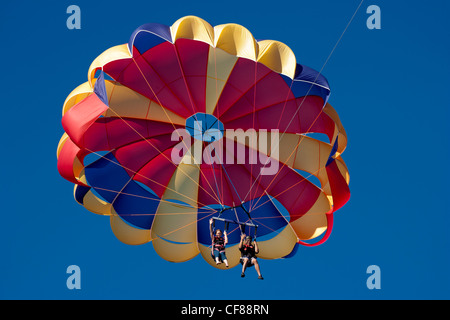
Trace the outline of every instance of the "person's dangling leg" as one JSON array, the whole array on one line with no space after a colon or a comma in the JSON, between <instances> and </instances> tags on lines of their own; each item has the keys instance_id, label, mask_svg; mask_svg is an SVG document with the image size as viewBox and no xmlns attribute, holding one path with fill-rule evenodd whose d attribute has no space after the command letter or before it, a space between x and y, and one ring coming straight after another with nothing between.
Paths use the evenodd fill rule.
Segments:
<instances>
[{"instance_id":1,"label":"person's dangling leg","mask_svg":"<svg viewBox=\"0 0 450 320\"><path fill-rule=\"evenodd\" d=\"M226 267L228 268L229 267L228 263L227 258L224 251L222 252L220 252L220 256L222 261L224 262Z\"/></svg>"},{"instance_id":2,"label":"person's dangling leg","mask_svg":"<svg viewBox=\"0 0 450 320\"><path fill-rule=\"evenodd\" d=\"M245 272L247 264L249 260L246 256L244 259L243 257L243 263L241 277L245 277Z\"/></svg>"},{"instance_id":3,"label":"person's dangling leg","mask_svg":"<svg viewBox=\"0 0 450 320\"><path fill-rule=\"evenodd\" d=\"M261 274L259 264L256 258L252 258L252 262L255 267L256 272L257 270L258 275L258 279L263 279L262 275Z\"/></svg>"},{"instance_id":4,"label":"person's dangling leg","mask_svg":"<svg viewBox=\"0 0 450 320\"><path fill-rule=\"evenodd\" d=\"M218 250L214 250L214 255L216 263L216 265L220 264L221 263L219 259L219 252Z\"/></svg>"}]
</instances>

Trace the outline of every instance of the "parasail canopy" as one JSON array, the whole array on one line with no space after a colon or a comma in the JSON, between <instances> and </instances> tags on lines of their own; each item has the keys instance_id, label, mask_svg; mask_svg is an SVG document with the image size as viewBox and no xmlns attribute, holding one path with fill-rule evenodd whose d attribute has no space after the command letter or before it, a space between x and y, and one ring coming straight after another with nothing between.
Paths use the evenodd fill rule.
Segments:
<instances>
[{"instance_id":1,"label":"parasail canopy","mask_svg":"<svg viewBox=\"0 0 450 320\"><path fill-rule=\"evenodd\" d=\"M333 214L349 200L349 174L341 155L347 145L347 137L336 111L328 102L330 89L325 76L298 62L291 49L280 41L268 40L257 41L245 27L235 24L226 24L213 27L199 17L187 16L178 20L171 27L155 23L143 25L133 32L128 43L110 48L95 59L88 70L88 80L70 93L63 106L62 124L65 131L58 146L58 170L63 177L75 185L74 196L77 202L93 213L109 216L112 230L120 241L132 245L151 242L156 252L164 259L175 262L187 261L200 253L213 267L224 268L210 260L209 218L216 217L216 227L225 227L225 220L257 226L261 258L270 259L292 257L300 245L316 245L325 242L332 230ZM240 229L236 227L228 231L227 257L231 266L239 264Z\"/></svg>"}]
</instances>

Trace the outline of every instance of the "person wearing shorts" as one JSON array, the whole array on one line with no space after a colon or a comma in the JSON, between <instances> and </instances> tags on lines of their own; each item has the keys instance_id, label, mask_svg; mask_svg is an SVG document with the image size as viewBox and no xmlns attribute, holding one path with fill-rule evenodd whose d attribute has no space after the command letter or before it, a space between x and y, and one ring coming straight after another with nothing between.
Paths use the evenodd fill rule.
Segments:
<instances>
[{"instance_id":1,"label":"person wearing shorts","mask_svg":"<svg viewBox=\"0 0 450 320\"><path fill-rule=\"evenodd\" d=\"M224 262L226 267L229 267L227 258L225 252L225 247L228 242L228 239L226 231L224 232L222 237L222 233L220 229L217 229L214 234L212 228L212 218L210 221L210 233L212 240L212 255L214 258L217 265L221 263L222 262Z\"/></svg>"},{"instance_id":2,"label":"person wearing shorts","mask_svg":"<svg viewBox=\"0 0 450 320\"><path fill-rule=\"evenodd\" d=\"M251 236L241 235L241 240L239 244L239 249L241 252L241 260L242 268L241 277L245 277L245 271L248 266L254 266L258 274L258 279L263 279L260 271L260 267L256 256L259 252L258 246L256 240L252 241Z\"/></svg>"}]
</instances>

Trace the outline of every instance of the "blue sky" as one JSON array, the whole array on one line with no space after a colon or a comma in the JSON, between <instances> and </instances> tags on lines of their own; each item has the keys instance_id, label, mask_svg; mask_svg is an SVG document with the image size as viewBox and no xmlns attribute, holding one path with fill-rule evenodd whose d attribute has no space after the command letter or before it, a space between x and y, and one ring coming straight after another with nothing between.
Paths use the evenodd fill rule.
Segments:
<instances>
[{"instance_id":1,"label":"blue sky","mask_svg":"<svg viewBox=\"0 0 450 320\"><path fill-rule=\"evenodd\" d=\"M323 70L332 90L330 102L338 112L348 135L348 146L343 156L350 172L351 199L335 216L335 227L329 240L319 247L301 248L295 258L260 262L265 281L257 281L255 270L249 270L245 279L239 277L240 267L224 271L213 269L199 257L181 264L170 263L159 258L151 245L129 246L121 243L113 235L107 218L88 212L73 200L73 185L59 176L56 167L56 148L63 131L61 124L61 110L64 100L71 90L86 80L88 67L94 58L109 47L127 42L133 30L144 23L155 22L170 25L183 15L197 15L213 25L232 22L244 25L258 38L274 39L284 42L293 49L299 62L320 70L358 5L360 0L336 1L332 0L276 2L231 1L223 2L197 1L193 4L185 1L61 1L39 1L9 2L1 5L0 22L2 75L0 79L2 119L0 130L2 138L1 230L0 299L210 299L214 287L218 288L222 299L450 299L450 248L448 196L449 125L450 43L450 29L448 23L449 1L365 1ZM381 30L368 30L366 8L372 3L381 7ZM81 290L67 290L66 267L77 264L81 270ZM81 30L68 30L66 8L74 3L81 8ZM381 290L368 290L366 268L377 264L381 270Z\"/></svg>"}]
</instances>

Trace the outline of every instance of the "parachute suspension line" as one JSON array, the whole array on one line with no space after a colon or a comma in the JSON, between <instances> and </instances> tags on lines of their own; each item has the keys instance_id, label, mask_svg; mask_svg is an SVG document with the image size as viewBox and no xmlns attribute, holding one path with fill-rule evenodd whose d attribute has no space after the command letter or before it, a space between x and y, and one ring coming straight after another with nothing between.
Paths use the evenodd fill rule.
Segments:
<instances>
[{"instance_id":1,"label":"parachute suspension line","mask_svg":"<svg viewBox=\"0 0 450 320\"><path fill-rule=\"evenodd\" d=\"M305 96L306 97L308 96L313 86L327 64L334 52L353 20L360 8L364 0L361 1L341 34L321 68L313 82L311 84ZM303 104L305 100L304 98L292 116L284 131L280 137L278 143L283 137L292 122ZM326 100L324 105L306 132L310 132L309 131L322 113L324 108L326 104ZM265 190L267 190L285 165L283 162L282 168L278 170L277 174L275 174L268 186ZM298 147L300 143L304 138L304 136L300 137L299 142L294 150ZM257 177L257 180L261 174L260 172ZM258 203L261 198L259 198L256 203ZM288 159L288 161L292 154L292 152ZM280 115L280 121L282 116ZM267 160L266 163L267 165Z\"/></svg>"},{"instance_id":2,"label":"parachute suspension line","mask_svg":"<svg viewBox=\"0 0 450 320\"><path fill-rule=\"evenodd\" d=\"M240 202L242 203L242 201L232 180L228 174L223 164L221 159L219 159L221 163L221 166L225 173L235 192L238 197Z\"/></svg>"},{"instance_id":3,"label":"parachute suspension line","mask_svg":"<svg viewBox=\"0 0 450 320\"><path fill-rule=\"evenodd\" d=\"M302 134L297 144L292 150L290 154L287 159L282 164L281 168L279 168L277 172L272 178L270 182L266 188L264 190L265 192L269 189L272 184L276 179L280 173L282 169L286 166L286 163L288 163L293 154L297 152L301 142L303 141L304 137ZM309 131L315 123L321 114L322 114L324 105L306 132L310 132ZM278 143L279 145L279 142L282 138L287 129L286 127L286 129L283 133L279 139ZM256 180L258 180L261 175L261 171L257 176ZM254 205L255 206L256 206L261 198L259 198ZM269 157L266 161L265 165L268 163ZM290 121L287 127L289 126L291 122ZM300 106L302 105L304 100L303 100ZM293 117L291 120L292 121Z\"/></svg>"},{"instance_id":4,"label":"parachute suspension line","mask_svg":"<svg viewBox=\"0 0 450 320\"><path fill-rule=\"evenodd\" d=\"M225 208L219 211L219 213L217 217L213 217L213 226L215 226L215 222L216 220L221 221L223 221L225 225L225 230L227 230L228 232L229 227L229 223L239 224L238 225L238 227L240 231L241 235L246 234L246 225L249 229L248 230L248 235L252 234L251 233L252 227L254 228L253 237L255 240L256 238L258 225L255 224L252 219L249 212L248 211L245 207L243 203L239 204L241 205ZM228 210L233 210L236 220L231 220L223 218L221 218L222 213ZM236 210L239 207L247 214L248 218L245 222L240 221ZM238 228L236 228L231 231L233 232Z\"/></svg>"},{"instance_id":5,"label":"parachute suspension line","mask_svg":"<svg viewBox=\"0 0 450 320\"><path fill-rule=\"evenodd\" d=\"M180 70L180 72L183 78L186 90L188 94L192 110L192 111L195 116L196 112L195 107L193 101L191 92L187 84L186 78L182 68L179 56L178 51L174 44L173 48L174 48L175 53Z\"/></svg>"},{"instance_id":6,"label":"parachute suspension line","mask_svg":"<svg viewBox=\"0 0 450 320\"><path fill-rule=\"evenodd\" d=\"M256 239L257 228L258 226L254 224L249 211L245 208L244 203L241 203L241 207L247 215L249 219L250 223L251 224L245 224L249 226L249 236L251 233L251 227L253 226L255 230L254 231L254 239Z\"/></svg>"},{"instance_id":7,"label":"parachute suspension line","mask_svg":"<svg viewBox=\"0 0 450 320\"><path fill-rule=\"evenodd\" d=\"M292 78L289 88L289 90L286 96L280 116L276 128L279 128L280 126L281 120L286 106L289 99L289 92L291 91L294 81ZM258 203L259 201L259 199L257 199L255 204L252 201L250 205L250 210L254 210L251 208ZM257 182L260 175L260 172L257 177L256 177L252 186ZM270 136L270 143L272 146L272 136ZM272 147L270 147L270 156L272 152ZM267 162L263 165L265 166L266 165L268 160L265 161ZM276 142L279 143L279 141ZM255 193L256 195L256 190Z\"/></svg>"},{"instance_id":8,"label":"parachute suspension line","mask_svg":"<svg viewBox=\"0 0 450 320\"><path fill-rule=\"evenodd\" d=\"M216 48L214 47L214 51L215 75L216 89L216 100L217 116L216 121L211 126L211 127L220 119L219 104L218 82L217 71L217 63ZM182 69L181 64L177 50L175 50L180 69L180 71L183 76L184 81L186 89L189 94L192 109L195 116L196 112L190 90L189 90L184 73ZM223 192L223 180L221 175L221 189L222 193L219 190L217 178L215 172L214 163L212 163L213 169L213 173L217 191L216 197L217 195L218 202L224 209L224 206L220 199L220 194L224 193ZM240 201L242 202L238 193L236 189L223 164L222 158L219 160L222 166L222 168L225 172L235 191ZM256 82L256 68L255 66L255 84ZM256 98L254 94L254 101L256 101ZM212 190L212 188L208 181L209 186ZM254 87L256 93L256 84ZM211 142L209 146L211 149ZM209 180L204 177L207 181ZM254 63L257 65L257 62ZM255 108L255 102L254 105Z\"/></svg>"},{"instance_id":9,"label":"parachute suspension line","mask_svg":"<svg viewBox=\"0 0 450 320\"><path fill-rule=\"evenodd\" d=\"M275 198L275 199L291 189L309 178L317 173L321 170L325 169L325 167L321 167L316 171L305 177L299 181L293 184L287 188L275 195L271 195L271 197ZM269 199L265 201L257 206L253 207L252 210L256 210L265 204L271 201L270 198ZM322 188L321 191L323 192ZM267 195L267 192L266 193Z\"/></svg>"},{"instance_id":10,"label":"parachute suspension line","mask_svg":"<svg viewBox=\"0 0 450 320\"><path fill-rule=\"evenodd\" d=\"M159 185L160 186L165 187L166 189L184 197L185 198L197 203L202 206L206 206L205 204L201 203L196 200L186 196L183 194L158 182L139 173L129 168L128 168L121 164L117 162L107 158L100 154L87 148L85 149L90 152L92 154L94 154L124 169L131 172L135 175L140 176L149 181ZM89 186L95 189L99 189L101 190L113 192L114 193L119 191L110 190L102 188L91 186ZM143 198L149 198L144 196L132 194L126 194L128 195ZM160 201L164 201L166 200L158 199L154 199ZM196 206L194 207L198 208L200 207ZM154 198L150 198L148 199L152 199ZM121 193L124 194L126 193Z\"/></svg>"},{"instance_id":11,"label":"parachute suspension line","mask_svg":"<svg viewBox=\"0 0 450 320\"><path fill-rule=\"evenodd\" d=\"M361 6L364 1L365 0L361 0L361 1L350 19L346 26L344 30L341 34L321 68L314 80L311 84L309 88L309 89L304 97L308 97L311 90L316 83L317 79L321 75L323 70L327 64L334 52L347 30ZM305 100L304 98L302 101L295 111L280 138L281 139L284 135L298 112L303 104ZM317 119L322 112L323 112L323 107L321 111L319 114L313 122L309 129L306 131L308 132L317 120ZM326 100L324 105L325 107L326 102ZM281 115L280 115L280 121L281 119ZM283 110L284 112L284 107Z\"/></svg>"},{"instance_id":12,"label":"parachute suspension line","mask_svg":"<svg viewBox=\"0 0 450 320\"><path fill-rule=\"evenodd\" d=\"M151 239L148 241L150 242L161 237L164 237L175 232L187 227L193 224L195 224L204 219L211 217L216 211L214 211L214 212L196 220L188 223L187 224L177 228L164 234Z\"/></svg>"},{"instance_id":13,"label":"parachute suspension line","mask_svg":"<svg viewBox=\"0 0 450 320\"><path fill-rule=\"evenodd\" d=\"M252 219L249 212L245 207L242 202L240 206L242 208L247 215L250 221L252 220Z\"/></svg>"},{"instance_id":14,"label":"parachute suspension line","mask_svg":"<svg viewBox=\"0 0 450 320\"><path fill-rule=\"evenodd\" d=\"M147 84L157 100L158 100L158 103L162 108L164 112L174 128L175 130L176 128L174 124L170 119L165 109L162 105L157 96L150 85L145 77L145 76L137 63L133 57L133 61L136 65ZM134 128L124 119L116 112L111 108L109 109L116 114L118 118L120 118L126 124L134 131L139 135L148 143L159 152L160 152L160 150L154 146L153 145L153 144L144 137ZM212 215L216 212L216 210L212 210L214 211L210 214L202 218L196 220L169 232L163 235L164 236L177 231L190 225L196 223L201 220ZM208 194L212 197L214 198L211 194L202 187L199 184L199 183L194 180L189 176L187 175L193 182L197 184L197 186L201 188ZM114 163L116 163L115 162L108 159L101 155L99 156L103 158L104 158ZM175 192L181 195L181 193L180 193L175 190L172 190ZM120 164L116 164L122 167L124 167L124 166ZM150 178L144 177L145 178L151 180ZM155 239L150 239L151 242ZM208 180L206 179L207 183L209 184ZM211 185L209 185L211 189L212 191ZM236 190L233 184L233 188ZM228 229L228 222L227 224L226 223ZM168 157L163 154L163 156ZM182 169L181 171L184 173ZM230 181L232 183L231 178ZM237 194L238 196L239 198L239 194ZM220 199L218 202L220 203ZM100 154L95 153L98 155Z\"/></svg>"},{"instance_id":15,"label":"parachute suspension line","mask_svg":"<svg viewBox=\"0 0 450 320\"><path fill-rule=\"evenodd\" d=\"M243 204L245 202L241 202L241 205L239 205L244 211L248 215L250 223L254 224L253 223L250 213L253 209L254 210L271 201L269 197L269 200L266 201L262 204L249 210L247 210ZM245 226L240 223L243 223L239 221L236 211L235 210L236 221L238 221L241 234L245 234ZM273 198L282 194L298 184L307 178L303 178L302 180L296 183L280 193ZM225 168L224 169L224 170L228 177L228 179L231 183L234 189L239 198L239 195L236 189ZM220 217L222 213L231 208L223 208L219 213L219 217ZM256 238L257 231L257 227L255 224L255 236ZM313 174L319 171L324 168L318 168L320 169L313 173ZM230 209L234 209L239 206L234 206ZM295 151L295 147L294 149L293 153ZM258 201L261 199L259 197ZM289 156L292 156L292 152L291 155ZM256 201L255 206L257 203Z\"/></svg>"},{"instance_id":16,"label":"parachute suspension line","mask_svg":"<svg viewBox=\"0 0 450 320\"><path fill-rule=\"evenodd\" d=\"M116 112L112 109L111 109L117 116L143 139L151 146L167 159L167 160L171 161L171 159L170 159L155 146L154 146L152 142L147 139L134 128L124 119ZM202 189L209 195L213 198L214 198L212 195L207 192L204 188L199 185L198 181L196 181L191 177L185 173L183 169L182 171L178 165L177 170L179 170L184 174L200 188ZM215 198L216 200L218 199L216 198Z\"/></svg>"},{"instance_id":17,"label":"parachute suspension line","mask_svg":"<svg viewBox=\"0 0 450 320\"><path fill-rule=\"evenodd\" d=\"M218 108L218 90L217 69L217 64L216 49L217 48L213 47L214 57L214 64L215 84L215 90L216 96L215 98L216 104L214 109ZM219 187L218 184L215 174L214 176L216 184L216 186L218 190L219 198L220 200L220 195L223 195L223 184L222 173L220 176L221 183L221 187L219 191ZM212 126L218 121L219 121L220 114L219 112L215 113L217 114L216 120ZM209 63L209 50L211 50L211 46L210 45L208 52L208 65ZM215 172L214 163L213 165L213 172ZM215 110L214 110L210 113L213 114ZM224 207L221 201L222 208L224 208ZM208 73L207 76L208 78ZM205 108L206 110L206 105Z\"/></svg>"},{"instance_id":18,"label":"parachute suspension line","mask_svg":"<svg viewBox=\"0 0 450 320\"><path fill-rule=\"evenodd\" d=\"M220 195L221 195L218 184L217 178L215 172L214 162L210 161L212 162L212 168L215 184L217 192L219 202L218 200L218 202L222 207L223 209L224 207L224 205L220 199ZM207 147L209 147L210 148L209 150L211 151L211 145L210 143ZM210 152L209 153L209 157L211 154L211 152ZM210 160L212 160L211 157Z\"/></svg>"},{"instance_id":19,"label":"parachute suspension line","mask_svg":"<svg viewBox=\"0 0 450 320\"><path fill-rule=\"evenodd\" d=\"M118 192L117 193L113 200L111 201L111 205L113 208L113 205L116 200L122 192L128 185L132 180L134 176L134 173L130 178L127 183L125 183L121 190Z\"/></svg>"},{"instance_id":20,"label":"parachute suspension line","mask_svg":"<svg viewBox=\"0 0 450 320\"><path fill-rule=\"evenodd\" d=\"M307 243L299 239L298 238L297 234L293 231L296 235L297 239L296 243L301 244L305 246L316 246L325 242L329 237L333 227L333 214L327 214L327 228L322 238L322 239L315 243ZM258 219L258 223L280 236L284 237L285 239L289 239L291 238L287 235L279 231L275 230L271 228L265 224L260 222L259 219L263 219L270 218L272 217L266 217L264 218L260 218ZM286 227L292 227L288 224Z\"/></svg>"},{"instance_id":21,"label":"parachute suspension line","mask_svg":"<svg viewBox=\"0 0 450 320\"><path fill-rule=\"evenodd\" d=\"M163 106L157 95L146 78L144 74L137 63L133 57L133 61L140 72L147 85L150 89L157 100L159 105L161 106L166 116L169 120L175 131L177 129L176 128L174 124L171 120L167 113L166 109ZM216 200L218 200L218 197L215 193L213 197L207 190L206 190L202 187L200 185L198 181L196 181L189 176L187 175L197 186L203 190L210 196ZM199 170L207 182L211 190L214 192L211 186L201 170ZM185 145L186 149L189 149L186 144L183 139L183 144ZM177 53L177 57L178 59L178 55ZM182 169L181 171L184 173ZM184 73L183 76L184 78Z\"/></svg>"},{"instance_id":22,"label":"parachute suspension line","mask_svg":"<svg viewBox=\"0 0 450 320\"><path fill-rule=\"evenodd\" d=\"M90 186L91 188L109 192L114 193L119 193L123 195L140 198L165 203L173 204L173 202L169 200L165 200L157 198L152 198L140 195L132 194L124 192L113 190L103 188L94 186ZM147 216L156 215L156 213L148 214L138 213L140 214L120 214L120 216ZM192 214L194 213L160 213L157 215L183 215ZM216 210L212 209L206 209L211 212L216 212ZM194 207L195 209L199 209L201 207ZM109 214L112 215L119 215L117 214Z\"/></svg>"},{"instance_id":23,"label":"parachute suspension line","mask_svg":"<svg viewBox=\"0 0 450 320\"><path fill-rule=\"evenodd\" d=\"M257 69L258 63L255 59L254 85L253 96L253 102L252 123L252 128L255 129L255 124L256 104L256 97L257 77ZM251 172L253 172L253 163L254 159L253 158L254 152L251 152L251 155L252 159L250 159L250 177L249 181L250 185L249 189L243 201L245 201L249 193L250 195L250 207L252 207L252 202L253 198L251 195L254 182L252 184L252 179L254 178ZM253 140L257 137L252 137ZM254 193L256 194L257 187ZM254 131L254 134L256 134L256 131ZM250 147L249 149L249 154L250 152ZM250 144L252 143L251 141ZM256 157L258 156L257 154Z\"/></svg>"},{"instance_id":24,"label":"parachute suspension line","mask_svg":"<svg viewBox=\"0 0 450 320\"><path fill-rule=\"evenodd\" d=\"M286 161L282 162L282 166L281 167L274 176L271 180L269 184L265 189L264 187L264 192L267 193L267 191L280 173L286 164L290 159L294 153L296 153L302 140L302 136L297 143L297 145L293 148ZM252 209L251 207L251 211L255 209L261 198L259 198L254 204ZM296 185L306 179L302 179L301 181L296 183L295 185ZM260 173L259 173L256 179L257 179L260 177ZM294 186L290 186L289 189L293 187ZM287 191L288 190L284 190L283 192Z\"/></svg>"},{"instance_id":25,"label":"parachute suspension line","mask_svg":"<svg viewBox=\"0 0 450 320\"><path fill-rule=\"evenodd\" d=\"M239 224L239 228L241 233L241 235L245 233L242 231L242 225L241 225L236 211L236 207L233 207L233 210L235 214L236 220Z\"/></svg>"},{"instance_id":26,"label":"parachute suspension line","mask_svg":"<svg viewBox=\"0 0 450 320\"><path fill-rule=\"evenodd\" d=\"M177 48L174 46L175 55L176 55L179 68L181 75L182 75L185 86L186 91L188 94L193 114L195 120L198 121L197 117L197 113L194 104L191 91L190 90L188 86L184 72L182 67ZM215 194L217 198L217 202L221 204L223 208L223 205L220 199L220 194L219 190L216 176L214 167L214 163L213 165L213 174L215 182L217 193L218 194ZM208 183L209 187L213 190L212 186L209 183L205 176L203 174L203 176ZM210 149L211 151L211 144L209 144ZM212 127L215 123L214 123L210 126ZM217 121L219 119L216 119L216 123Z\"/></svg>"},{"instance_id":27,"label":"parachute suspension line","mask_svg":"<svg viewBox=\"0 0 450 320\"><path fill-rule=\"evenodd\" d=\"M182 67L177 48L174 46L175 55L176 55L179 68L182 75L186 90L188 94L193 114L196 121L198 121L196 114L197 114L194 104L191 91L190 90L187 84L186 78ZM216 196L219 204L223 205L220 199L220 194L219 190L216 176L214 167L214 163L212 164L213 168L213 174L215 182L217 192ZM216 79L216 96L217 94L217 77ZM216 121L209 127L213 127L213 126L218 120L217 118ZM208 146L210 149L211 152L211 143ZM212 189L211 185L208 186ZM207 182L208 180L204 177Z\"/></svg>"},{"instance_id":28,"label":"parachute suspension line","mask_svg":"<svg viewBox=\"0 0 450 320\"><path fill-rule=\"evenodd\" d=\"M282 164L281 168L279 168L277 172L272 178L270 182L266 188L264 190L265 193L269 188L276 179L281 172L281 171L286 165L289 161L293 154L294 155L298 151L300 144L303 140L305 136L302 135L296 145L292 150L287 159ZM309 131L317 120L323 111L323 107L316 117L313 122L308 129L307 132L309 132ZM255 206L257 205L261 198L259 198L254 205ZM260 172L257 177L258 180L261 175L261 173ZM305 180L306 179L302 179L301 181ZM265 164L269 163L267 162L267 160ZM281 136L280 138L279 140L281 140ZM278 142L279 145L279 141Z\"/></svg>"},{"instance_id":29,"label":"parachute suspension line","mask_svg":"<svg viewBox=\"0 0 450 320\"><path fill-rule=\"evenodd\" d=\"M234 184L223 164L223 162L219 155L217 155L219 159L220 164L228 179L228 180L231 184L236 194L239 199L240 203L244 203L243 202L240 197ZM221 202L219 201L218 201L219 203Z\"/></svg>"},{"instance_id":30,"label":"parachute suspension line","mask_svg":"<svg viewBox=\"0 0 450 320\"><path fill-rule=\"evenodd\" d=\"M217 62L216 47L213 47L214 55L214 62L215 82L215 86L216 96L215 98L216 104L213 111L210 113L214 113L217 109L216 115L217 113L216 121L213 125L220 119L219 101L218 84L217 66ZM218 190L219 196L218 196L220 201L220 195L223 195L223 176L221 173L220 178L220 191ZM214 174L217 188L218 189L219 189L217 180ZM213 165L213 172L215 172L214 167L214 162ZM224 205L219 201L221 204L224 209ZM222 161L221 158L220 161Z\"/></svg>"},{"instance_id":31,"label":"parachute suspension line","mask_svg":"<svg viewBox=\"0 0 450 320\"><path fill-rule=\"evenodd\" d=\"M171 120L156 94L146 78L144 74L135 60L133 56L132 59L142 76L148 86L157 100L159 105L160 105L169 121L170 121L174 129L175 130L177 129L176 128L174 124ZM218 197L216 194L212 195L200 185L198 181L196 181L182 170L179 170L183 173L191 180L200 188L206 193L213 198L219 202ZM201 173L207 182L210 188L213 192L214 194L214 191L206 178L201 170L198 171ZM149 143L151 144L151 142L146 139L136 130L131 126L130 126L134 131L138 133L141 137ZM189 149L184 141L183 140L184 146L185 144L186 149ZM177 169L181 168L178 165ZM163 154L168 160L167 156ZM159 151L157 148L155 149Z\"/></svg>"},{"instance_id":32,"label":"parachute suspension line","mask_svg":"<svg viewBox=\"0 0 450 320\"><path fill-rule=\"evenodd\" d=\"M284 101L283 109L282 110L280 117L278 121L277 128L281 125L280 124L287 102L289 99L289 93L291 89L294 82L293 78L292 80L289 89L289 90ZM252 204L252 200L253 198L251 194L251 190L252 190L260 175L260 173L254 180L250 187L249 191L248 192L244 198L244 202L250 194L250 209L253 205ZM254 101L253 118L255 117L256 109L255 111L256 105L255 107L256 101L256 69L255 72L255 78ZM253 121L253 129L254 127L254 119ZM271 145L272 143L272 138L271 140ZM267 162L263 165L267 164ZM255 193L256 195L256 191L255 189ZM252 168L252 163L251 166Z\"/></svg>"}]
</instances>

